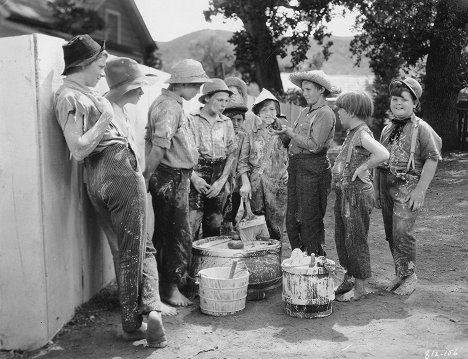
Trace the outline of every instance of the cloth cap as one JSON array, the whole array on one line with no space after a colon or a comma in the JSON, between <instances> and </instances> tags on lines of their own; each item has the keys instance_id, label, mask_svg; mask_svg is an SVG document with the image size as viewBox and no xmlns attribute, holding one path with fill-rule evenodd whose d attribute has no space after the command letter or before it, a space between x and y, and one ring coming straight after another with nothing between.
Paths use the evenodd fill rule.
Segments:
<instances>
[{"instance_id":1,"label":"cloth cap","mask_svg":"<svg viewBox=\"0 0 468 359\"><path fill-rule=\"evenodd\" d=\"M119 99L127 92L143 86L152 85L156 82L156 75L150 74L144 74L139 65L135 60L124 57L118 57L108 61L106 65L105 71L107 83L110 89L106 96L115 100Z\"/></svg>"},{"instance_id":2,"label":"cloth cap","mask_svg":"<svg viewBox=\"0 0 468 359\"><path fill-rule=\"evenodd\" d=\"M226 77L224 80L227 86L230 87L234 87L238 88L243 99L244 103L247 103L248 97L248 90L247 85L242 79L235 77Z\"/></svg>"},{"instance_id":3,"label":"cloth cap","mask_svg":"<svg viewBox=\"0 0 468 359\"><path fill-rule=\"evenodd\" d=\"M289 77L291 82L298 87L302 87L302 81L308 81L313 82L321 86L327 90L331 93L339 93L340 89L332 85L331 81L327 75L321 70L312 70L310 71L305 71L292 73Z\"/></svg>"},{"instance_id":4,"label":"cloth cap","mask_svg":"<svg viewBox=\"0 0 468 359\"><path fill-rule=\"evenodd\" d=\"M173 66L170 71L171 76L167 82L171 84L172 83L203 83L210 82L210 80L203 68L201 62L191 59L184 59Z\"/></svg>"},{"instance_id":5,"label":"cloth cap","mask_svg":"<svg viewBox=\"0 0 468 359\"><path fill-rule=\"evenodd\" d=\"M209 82L203 85L202 91L202 95L199 98L199 102L205 105L205 101L206 97L218 92L227 92L230 97L233 93L222 79L214 78Z\"/></svg>"},{"instance_id":6,"label":"cloth cap","mask_svg":"<svg viewBox=\"0 0 468 359\"><path fill-rule=\"evenodd\" d=\"M236 111L247 112L248 110L247 106L245 104L237 102L231 101L227 104L227 105L224 111L224 113L231 111Z\"/></svg>"},{"instance_id":7,"label":"cloth cap","mask_svg":"<svg viewBox=\"0 0 468 359\"><path fill-rule=\"evenodd\" d=\"M267 100L271 100L276 101L279 105L280 103L278 99L268 90L267 89L263 89L255 100L252 107L252 111L256 114L259 112L261 103L262 103Z\"/></svg>"},{"instance_id":8,"label":"cloth cap","mask_svg":"<svg viewBox=\"0 0 468 359\"><path fill-rule=\"evenodd\" d=\"M389 87L389 92L393 86L398 83L402 84L409 89L412 94L419 100L422 94L422 88L418 81L410 77L405 77L407 78L393 80L390 84Z\"/></svg>"},{"instance_id":9,"label":"cloth cap","mask_svg":"<svg viewBox=\"0 0 468 359\"><path fill-rule=\"evenodd\" d=\"M65 66L64 70L62 75L66 75L68 69L73 68L71 67L81 66L92 63L98 56L101 52L105 50L105 41L102 41L100 45L95 41L87 34L78 35L69 40L67 43L62 46L63 50Z\"/></svg>"}]
</instances>

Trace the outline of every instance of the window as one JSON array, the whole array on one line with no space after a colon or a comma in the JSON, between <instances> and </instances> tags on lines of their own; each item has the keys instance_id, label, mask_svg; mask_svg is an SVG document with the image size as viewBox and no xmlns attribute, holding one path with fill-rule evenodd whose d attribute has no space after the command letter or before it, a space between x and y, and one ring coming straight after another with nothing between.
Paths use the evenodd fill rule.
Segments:
<instances>
[{"instance_id":1,"label":"window","mask_svg":"<svg viewBox=\"0 0 468 359\"><path fill-rule=\"evenodd\" d=\"M118 12L107 9L106 12L106 40L113 43L120 44L121 40L121 22L120 13Z\"/></svg>"}]
</instances>

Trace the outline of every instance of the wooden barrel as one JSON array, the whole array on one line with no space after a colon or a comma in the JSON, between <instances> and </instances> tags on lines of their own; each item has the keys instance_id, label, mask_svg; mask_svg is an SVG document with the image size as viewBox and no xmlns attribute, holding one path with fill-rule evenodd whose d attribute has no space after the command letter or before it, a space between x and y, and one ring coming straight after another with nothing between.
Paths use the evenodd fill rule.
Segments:
<instances>
[{"instance_id":1,"label":"wooden barrel","mask_svg":"<svg viewBox=\"0 0 468 359\"><path fill-rule=\"evenodd\" d=\"M285 312L291 316L301 318L317 318L329 316L332 312L332 302L335 298L334 291L334 284L333 279L324 267L313 267L303 266L297 267L285 266L283 261L282 271L283 275L282 296Z\"/></svg>"},{"instance_id":2,"label":"wooden barrel","mask_svg":"<svg viewBox=\"0 0 468 359\"><path fill-rule=\"evenodd\" d=\"M247 300L258 300L266 298L271 291L281 286L281 242L276 240L244 242L244 249L228 249L227 242L232 238L227 236L220 237L208 237L194 242L192 246L192 259L189 274L193 279L201 269L215 267L230 267L233 259L238 259L238 268L244 268L248 270L250 274L247 295Z\"/></svg>"}]
</instances>

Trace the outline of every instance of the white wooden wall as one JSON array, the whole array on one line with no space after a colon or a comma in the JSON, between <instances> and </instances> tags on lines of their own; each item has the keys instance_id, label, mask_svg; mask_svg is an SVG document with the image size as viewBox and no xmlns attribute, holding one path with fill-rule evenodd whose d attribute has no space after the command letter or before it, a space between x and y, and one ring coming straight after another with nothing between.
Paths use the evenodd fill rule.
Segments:
<instances>
[{"instance_id":1,"label":"white wooden wall","mask_svg":"<svg viewBox=\"0 0 468 359\"><path fill-rule=\"evenodd\" d=\"M14 349L31 350L46 344L74 314L74 308L86 301L113 278L113 262L104 236L97 224L83 185L81 181L80 166L74 161L70 160L65 141L53 113L52 102L53 91L61 84L61 74L63 67L62 39L34 34L0 39L0 349ZM139 105L129 110L137 119L135 130L140 148L143 155L143 137L147 110L152 101L159 93L168 74L146 67L147 72L158 74L160 81L146 92ZM98 86L104 92L107 88L104 79Z\"/></svg>"}]
</instances>

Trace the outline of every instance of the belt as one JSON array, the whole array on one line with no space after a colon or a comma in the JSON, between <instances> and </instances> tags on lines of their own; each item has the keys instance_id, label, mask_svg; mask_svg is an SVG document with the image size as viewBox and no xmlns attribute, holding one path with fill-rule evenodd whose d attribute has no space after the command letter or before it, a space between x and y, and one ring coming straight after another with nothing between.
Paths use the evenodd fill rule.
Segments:
<instances>
[{"instance_id":1,"label":"belt","mask_svg":"<svg viewBox=\"0 0 468 359\"><path fill-rule=\"evenodd\" d=\"M165 172L168 172L176 174L182 174L191 173L193 169L175 168L162 164L159 164L155 171L161 170Z\"/></svg>"}]
</instances>

